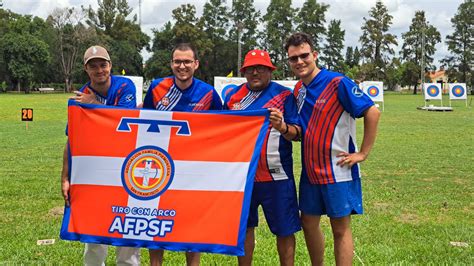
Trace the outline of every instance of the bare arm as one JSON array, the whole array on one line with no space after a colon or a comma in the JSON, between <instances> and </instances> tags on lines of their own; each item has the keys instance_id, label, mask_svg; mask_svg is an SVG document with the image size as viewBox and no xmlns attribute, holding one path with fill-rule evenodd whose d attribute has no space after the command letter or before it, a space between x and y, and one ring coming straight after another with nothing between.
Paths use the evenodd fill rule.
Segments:
<instances>
[{"instance_id":1,"label":"bare arm","mask_svg":"<svg viewBox=\"0 0 474 266\"><path fill-rule=\"evenodd\" d=\"M342 166L346 165L350 167L359 162L366 160L374 144L376 137L377 131L377 127L380 116L380 112L374 105L365 111L364 116L364 134L362 143L361 148L359 152L350 154L345 152L338 154L337 157L343 157L336 164Z\"/></svg>"},{"instance_id":2,"label":"bare arm","mask_svg":"<svg viewBox=\"0 0 474 266\"><path fill-rule=\"evenodd\" d=\"M78 91L74 91L74 92L76 95L69 98L74 100L79 103L94 104L103 104L98 101L97 101L95 93L92 91L91 90L89 94Z\"/></svg>"},{"instance_id":3,"label":"bare arm","mask_svg":"<svg viewBox=\"0 0 474 266\"><path fill-rule=\"evenodd\" d=\"M291 124L287 124L283 119L283 113L278 110L279 109L273 108L269 108L267 109L271 112L270 113L269 119L272 125L272 127L279 131L286 140L291 141L300 138L301 130L299 126Z\"/></svg>"},{"instance_id":4,"label":"bare arm","mask_svg":"<svg viewBox=\"0 0 474 266\"><path fill-rule=\"evenodd\" d=\"M61 175L61 185L62 195L64 199L67 206L69 206L70 202L69 201L69 189L70 185L69 180L69 176L68 171L69 173L68 148L68 142L66 142L66 143L63 154L63 165Z\"/></svg>"}]
</instances>

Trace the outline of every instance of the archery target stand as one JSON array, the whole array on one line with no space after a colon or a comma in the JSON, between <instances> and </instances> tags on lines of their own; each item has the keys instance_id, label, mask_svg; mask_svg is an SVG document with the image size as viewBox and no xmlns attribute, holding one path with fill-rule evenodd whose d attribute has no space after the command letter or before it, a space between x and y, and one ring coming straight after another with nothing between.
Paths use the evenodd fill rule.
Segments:
<instances>
[{"instance_id":1,"label":"archery target stand","mask_svg":"<svg viewBox=\"0 0 474 266\"><path fill-rule=\"evenodd\" d=\"M375 102L381 102L382 106L382 111L384 111L384 97L383 82L379 81L365 81L358 85L360 86L360 87L366 95L370 97L377 107L381 106Z\"/></svg>"},{"instance_id":2,"label":"archery target stand","mask_svg":"<svg viewBox=\"0 0 474 266\"><path fill-rule=\"evenodd\" d=\"M421 110L434 111L444 112L446 111L450 111L454 110L450 107L444 107L442 97L441 84L437 83L423 83L424 101L424 107L418 107L417 109ZM427 105L427 102L432 100L440 100L441 102L441 106L434 106L433 104Z\"/></svg>"},{"instance_id":3,"label":"archery target stand","mask_svg":"<svg viewBox=\"0 0 474 266\"><path fill-rule=\"evenodd\" d=\"M449 83L449 105L451 108L451 101L454 100L464 100L467 108L468 105L467 96L466 84L464 83Z\"/></svg>"}]
</instances>

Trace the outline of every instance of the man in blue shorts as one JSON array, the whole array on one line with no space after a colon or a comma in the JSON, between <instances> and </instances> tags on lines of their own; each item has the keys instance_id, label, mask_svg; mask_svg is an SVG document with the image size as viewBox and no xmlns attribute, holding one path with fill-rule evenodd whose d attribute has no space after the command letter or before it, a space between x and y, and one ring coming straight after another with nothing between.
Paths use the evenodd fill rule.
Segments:
<instances>
[{"instance_id":1,"label":"man in blue shorts","mask_svg":"<svg viewBox=\"0 0 474 266\"><path fill-rule=\"evenodd\" d=\"M220 97L212 86L194 77L194 72L199 68L199 62L196 49L190 43L182 43L175 46L172 52L171 67L174 75L169 77L154 79L150 85L144 100L143 108L165 111L187 111L222 110L222 103ZM151 266L158 266L162 265L164 250L153 250L149 249ZM186 257L187 265L200 265L200 253L196 252L186 252Z\"/></svg>"},{"instance_id":2,"label":"man in blue shorts","mask_svg":"<svg viewBox=\"0 0 474 266\"><path fill-rule=\"evenodd\" d=\"M248 52L245 57L243 66L240 70L248 82L233 89L226 94L224 102L224 109L233 110L246 110L266 108L270 111L270 120L271 124L267 130L259 161L252 194L245 243L245 256L238 258L239 265L251 265L255 243L255 236L254 229L258 224L258 206L261 204L271 232L277 236L277 248L281 265L294 265L295 245L294 233L301 230L293 171L292 147L291 140L298 138L301 131L299 125L295 99L289 89L271 81L271 74L276 68L271 62L268 52L260 50L253 50Z\"/></svg>"},{"instance_id":3,"label":"man in blue shorts","mask_svg":"<svg viewBox=\"0 0 474 266\"><path fill-rule=\"evenodd\" d=\"M136 87L130 79L111 75L112 64L108 53L106 49L100 46L92 46L86 50L84 57L84 69L91 80L78 91L74 91L76 95L72 97L78 103L107 105L112 106L118 106L126 108L136 108ZM84 262L85 265L104 265L107 255L108 245L85 243ZM116 261L117 265L140 265L140 254L138 248L124 247L117 247L117 252ZM69 176L69 163L68 156L69 150L68 143L66 143L63 156L63 166L61 179L62 183L62 194L66 204L69 205L69 189L70 185Z\"/></svg>"},{"instance_id":4,"label":"man in blue shorts","mask_svg":"<svg viewBox=\"0 0 474 266\"><path fill-rule=\"evenodd\" d=\"M301 153L302 157L302 173L300 183L299 200L303 230L312 265L322 265L324 256L324 240L320 227L320 218L323 214L329 216L334 239L334 251L337 265L351 265L353 256L353 243L350 223L352 214L362 214L362 196L359 167L358 163L366 159L375 141L378 121L380 113L370 98L361 91L357 84L341 74L318 68L316 64L318 53L314 49L310 36L303 33L295 33L288 38L285 45L288 55L288 62L293 72L300 80L295 87L294 93L297 100L299 117L302 127ZM364 135L360 151L357 151L356 138L356 123L355 118L364 117Z\"/></svg>"}]
</instances>

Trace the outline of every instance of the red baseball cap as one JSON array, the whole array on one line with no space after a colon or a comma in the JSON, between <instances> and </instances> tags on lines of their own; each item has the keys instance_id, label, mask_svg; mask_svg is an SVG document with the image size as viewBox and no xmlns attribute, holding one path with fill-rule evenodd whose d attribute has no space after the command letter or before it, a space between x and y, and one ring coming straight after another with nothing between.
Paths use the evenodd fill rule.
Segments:
<instances>
[{"instance_id":1,"label":"red baseball cap","mask_svg":"<svg viewBox=\"0 0 474 266\"><path fill-rule=\"evenodd\" d=\"M267 51L256 49L248 52L245 57L243 66L241 67L240 72L244 72L245 68L252 66L261 65L268 67L273 71L277 68L272 64L271 59Z\"/></svg>"}]
</instances>

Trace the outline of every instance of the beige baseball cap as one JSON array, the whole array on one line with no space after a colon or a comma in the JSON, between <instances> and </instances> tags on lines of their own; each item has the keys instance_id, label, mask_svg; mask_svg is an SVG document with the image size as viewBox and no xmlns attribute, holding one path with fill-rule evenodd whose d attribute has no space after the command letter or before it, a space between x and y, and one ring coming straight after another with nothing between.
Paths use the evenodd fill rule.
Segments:
<instances>
[{"instance_id":1,"label":"beige baseball cap","mask_svg":"<svg viewBox=\"0 0 474 266\"><path fill-rule=\"evenodd\" d=\"M110 57L106 49L103 47L95 45L88 48L84 54L84 65L86 65L88 61L92 60L90 59L99 58L104 59L111 62Z\"/></svg>"}]
</instances>

